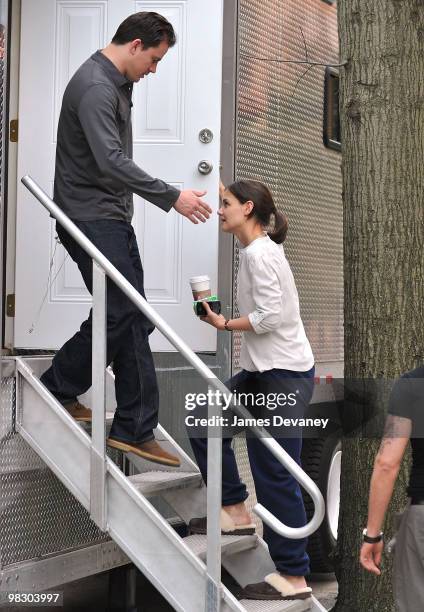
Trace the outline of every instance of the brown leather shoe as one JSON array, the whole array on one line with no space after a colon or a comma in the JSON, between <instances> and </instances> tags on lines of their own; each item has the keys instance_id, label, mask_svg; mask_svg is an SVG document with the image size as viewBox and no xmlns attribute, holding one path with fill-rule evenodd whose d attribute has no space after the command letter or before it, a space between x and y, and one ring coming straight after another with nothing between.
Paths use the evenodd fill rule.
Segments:
<instances>
[{"instance_id":1,"label":"brown leather shoe","mask_svg":"<svg viewBox=\"0 0 424 612\"><path fill-rule=\"evenodd\" d=\"M108 438L106 442L108 446L118 449L124 452L131 452L143 458L152 462L168 466L179 467L181 463L179 458L167 452L160 446L156 440L153 440L139 444L127 442L113 438Z\"/></svg>"},{"instance_id":2,"label":"brown leather shoe","mask_svg":"<svg viewBox=\"0 0 424 612\"><path fill-rule=\"evenodd\" d=\"M78 401L73 401L75 402L70 402L62 406L67 410L71 417L73 417L77 421L88 422L92 422L92 411Z\"/></svg>"}]
</instances>

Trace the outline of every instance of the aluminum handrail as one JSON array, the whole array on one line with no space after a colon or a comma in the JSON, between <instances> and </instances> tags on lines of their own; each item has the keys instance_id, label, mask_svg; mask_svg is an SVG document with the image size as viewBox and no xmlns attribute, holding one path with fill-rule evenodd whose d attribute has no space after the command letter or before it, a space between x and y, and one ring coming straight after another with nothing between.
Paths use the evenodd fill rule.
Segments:
<instances>
[{"instance_id":1,"label":"aluminum handrail","mask_svg":"<svg viewBox=\"0 0 424 612\"><path fill-rule=\"evenodd\" d=\"M183 356L208 383L226 397L233 396L234 401L231 408L239 416L246 419L251 418L251 414L244 407L237 404L232 393L147 302L141 295L110 262L88 239L31 177L27 175L21 179L23 184L103 270L108 277L113 281ZM323 497L318 487L306 473L274 439L270 438L266 430L261 427L251 425L247 426L261 441L276 458L294 477L310 496L314 504L314 513L310 521L304 527L294 528L285 525L260 504L256 504L253 510L272 530L281 535L290 539L299 539L309 536L320 526L325 514L325 506ZM215 486L210 473L209 484Z\"/></svg>"}]
</instances>

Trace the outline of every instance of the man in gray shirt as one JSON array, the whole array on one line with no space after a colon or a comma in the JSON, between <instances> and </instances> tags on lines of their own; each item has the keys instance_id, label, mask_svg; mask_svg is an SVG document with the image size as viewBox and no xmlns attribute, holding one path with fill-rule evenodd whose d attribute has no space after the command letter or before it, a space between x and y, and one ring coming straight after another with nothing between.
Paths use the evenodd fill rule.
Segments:
<instances>
[{"instance_id":1,"label":"man in gray shirt","mask_svg":"<svg viewBox=\"0 0 424 612\"><path fill-rule=\"evenodd\" d=\"M143 271L135 235L131 223L133 212L133 192L167 212L172 208L194 223L206 221L212 209L200 198L206 193L190 190L180 191L161 180L150 176L133 162L131 115L133 83L156 71L159 62L176 41L172 25L161 15L151 12L142 12L130 16L120 25L111 43L104 49L93 54L77 71L71 79L64 93L58 128L54 190L54 200L79 228L144 297ZM153 430L157 425L159 398L156 376L148 336L154 329L153 325L113 283L107 280L107 363L113 363L117 408L108 441L109 445L159 463L176 466L180 464L179 459L165 451L154 439ZM76 420L91 421L91 411L76 400L91 386L91 351L92 321L90 317L83 322L80 329L56 354L50 367L42 377L42 382ZM92 261L85 252L58 223L57 232L63 245L78 266L88 289L92 293Z\"/></svg>"}]
</instances>

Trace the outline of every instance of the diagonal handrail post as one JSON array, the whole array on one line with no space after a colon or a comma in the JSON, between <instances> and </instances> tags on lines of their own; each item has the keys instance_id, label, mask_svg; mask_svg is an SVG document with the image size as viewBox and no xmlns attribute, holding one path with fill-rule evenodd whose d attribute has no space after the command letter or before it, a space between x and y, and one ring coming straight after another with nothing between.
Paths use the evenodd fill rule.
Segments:
<instances>
[{"instance_id":1,"label":"diagonal handrail post","mask_svg":"<svg viewBox=\"0 0 424 612\"><path fill-rule=\"evenodd\" d=\"M107 314L106 305L106 275L100 265L93 260L93 302L92 325L92 439L90 465L90 516L102 530L106 532L107 524L106 491L106 460L105 437L106 433L105 412L106 396L105 387L106 365L107 360L106 319Z\"/></svg>"},{"instance_id":2,"label":"diagonal handrail post","mask_svg":"<svg viewBox=\"0 0 424 612\"><path fill-rule=\"evenodd\" d=\"M219 612L220 608L221 560L221 527L220 520L222 500L222 427L220 421L221 414L220 405L213 388L209 384L208 391L208 414L207 465L208 484L207 489L207 575L205 612Z\"/></svg>"}]
</instances>

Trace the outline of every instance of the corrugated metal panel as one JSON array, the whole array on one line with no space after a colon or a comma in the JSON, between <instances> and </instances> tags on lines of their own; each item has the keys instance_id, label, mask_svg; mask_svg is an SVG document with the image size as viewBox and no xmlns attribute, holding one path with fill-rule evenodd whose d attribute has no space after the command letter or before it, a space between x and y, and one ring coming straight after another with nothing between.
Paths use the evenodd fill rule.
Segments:
<instances>
[{"instance_id":1,"label":"corrugated metal panel","mask_svg":"<svg viewBox=\"0 0 424 612\"><path fill-rule=\"evenodd\" d=\"M291 60L305 60L304 33L310 60L338 63L337 11L320 0L283 0L239 0L239 60L237 74L238 103L236 149L236 179L253 178L263 181L271 188L278 208L289 216L289 231L285 249L294 274L299 293L302 317L317 362L343 361L343 274L341 178L339 153L325 148L322 141L323 115L324 67L314 67L298 82L306 67L259 60L251 57ZM240 475L250 494L246 504L250 512L256 502L256 493L250 467L245 439L239 436L233 441ZM233 333L233 369L238 369L241 335ZM238 252L235 246L234 259L236 273L238 269ZM255 516L258 533L262 533L262 522Z\"/></svg>"},{"instance_id":2,"label":"corrugated metal panel","mask_svg":"<svg viewBox=\"0 0 424 612\"><path fill-rule=\"evenodd\" d=\"M294 273L299 292L302 318L317 362L339 361L343 360L343 270L340 154L324 147L322 140L324 79L324 67L314 67L298 82L306 66L266 61L258 58L277 58L287 60L305 60L304 35L311 60L338 64L338 42L336 9L319 0L286 0L282 3L274 0L239 0L239 59L237 75L238 104L236 150L236 178L254 178L264 181L272 190L278 207L289 216L289 233L284 247ZM233 365L237 369L240 351L240 336L234 334ZM237 247L234 255L236 270L238 266Z\"/></svg>"}]
</instances>

